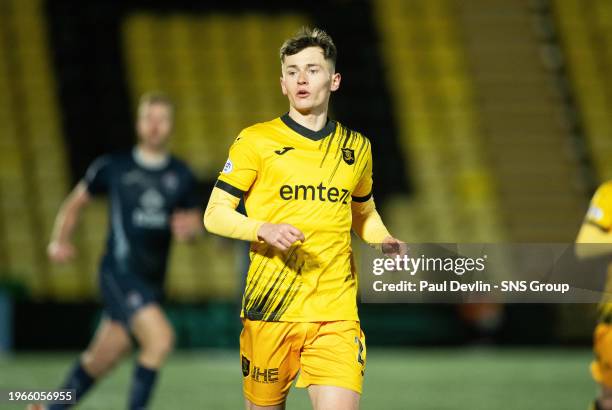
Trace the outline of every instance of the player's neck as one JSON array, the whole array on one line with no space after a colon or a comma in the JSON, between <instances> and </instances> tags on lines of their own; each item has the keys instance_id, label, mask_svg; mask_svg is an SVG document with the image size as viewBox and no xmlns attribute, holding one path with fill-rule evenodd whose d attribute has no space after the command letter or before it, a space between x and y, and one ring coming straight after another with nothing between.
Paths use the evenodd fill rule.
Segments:
<instances>
[{"instance_id":1,"label":"player's neck","mask_svg":"<svg viewBox=\"0 0 612 410\"><path fill-rule=\"evenodd\" d=\"M324 109L319 112L311 112L307 114L303 114L298 111L293 107L290 107L289 113L288 114L290 118L300 125L310 130L315 131L319 131L323 129L326 125L328 120L327 113L327 109Z\"/></svg>"},{"instance_id":2,"label":"player's neck","mask_svg":"<svg viewBox=\"0 0 612 410\"><path fill-rule=\"evenodd\" d=\"M161 150L154 150L149 148L142 144L138 144L133 151L133 156L136 162L140 165L146 168L156 169L165 167L169 160L169 154L165 149Z\"/></svg>"}]
</instances>

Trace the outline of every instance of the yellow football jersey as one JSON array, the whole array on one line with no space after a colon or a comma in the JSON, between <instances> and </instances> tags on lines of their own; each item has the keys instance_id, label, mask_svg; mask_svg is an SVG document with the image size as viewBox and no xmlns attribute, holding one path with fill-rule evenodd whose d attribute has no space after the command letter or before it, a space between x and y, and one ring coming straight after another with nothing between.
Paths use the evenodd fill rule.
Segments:
<instances>
[{"instance_id":1,"label":"yellow football jersey","mask_svg":"<svg viewBox=\"0 0 612 410\"><path fill-rule=\"evenodd\" d=\"M586 217L586 222L590 223L607 232L610 236L610 242L612 242L612 232L609 231L612 226L612 180L602 184L597 190L593 197L588 211ZM603 319L612 319L612 304L609 298L605 298L600 304L599 308ZM612 293L612 265L608 265L607 277L608 277L605 288L605 293Z\"/></svg>"},{"instance_id":2,"label":"yellow football jersey","mask_svg":"<svg viewBox=\"0 0 612 410\"><path fill-rule=\"evenodd\" d=\"M358 320L356 301L357 295L357 278L351 251L351 201L367 201L372 195L372 159L370 142L365 136L331 120L322 130L315 132L300 125L286 114L271 121L257 124L243 130L230 148L229 158L215 185L238 197L244 195L247 215L252 218L271 223L289 223L304 233L305 239L284 252L262 242L252 242L250 252L250 265L247 277L241 316L252 320L302 322L346 320Z\"/></svg>"}]
</instances>

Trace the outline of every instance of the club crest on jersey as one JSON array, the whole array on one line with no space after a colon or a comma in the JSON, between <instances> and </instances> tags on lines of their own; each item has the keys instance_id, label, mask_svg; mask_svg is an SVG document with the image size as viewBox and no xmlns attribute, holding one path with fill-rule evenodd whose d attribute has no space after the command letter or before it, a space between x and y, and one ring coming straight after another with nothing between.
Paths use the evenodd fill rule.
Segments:
<instances>
[{"instance_id":1,"label":"club crest on jersey","mask_svg":"<svg viewBox=\"0 0 612 410\"><path fill-rule=\"evenodd\" d=\"M230 173L233 169L233 164L231 160L229 159L228 159L224 166L223 170L222 172L226 174Z\"/></svg>"},{"instance_id":2,"label":"club crest on jersey","mask_svg":"<svg viewBox=\"0 0 612 410\"><path fill-rule=\"evenodd\" d=\"M244 377L247 377L249 375L250 371L250 362L243 354L242 356L242 373Z\"/></svg>"},{"instance_id":3,"label":"club crest on jersey","mask_svg":"<svg viewBox=\"0 0 612 410\"><path fill-rule=\"evenodd\" d=\"M353 165L355 161L354 150L349 148L343 148L341 149L342 153L342 157L345 163L349 164L347 165Z\"/></svg>"},{"instance_id":4,"label":"club crest on jersey","mask_svg":"<svg viewBox=\"0 0 612 410\"><path fill-rule=\"evenodd\" d=\"M141 228L154 229L160 229L166 227L168 222L168 216L164 208L166 204L165 200L161 193L153 188L149 188L139 196L139 205L133 210L132 219L134 225Z\"/></svg>"}]
</instances>

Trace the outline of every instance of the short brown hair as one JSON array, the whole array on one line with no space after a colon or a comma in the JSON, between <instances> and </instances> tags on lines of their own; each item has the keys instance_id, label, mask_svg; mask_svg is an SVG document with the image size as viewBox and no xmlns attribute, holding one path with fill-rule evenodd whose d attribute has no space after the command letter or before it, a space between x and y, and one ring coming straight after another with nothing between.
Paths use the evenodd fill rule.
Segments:
<instances>
[{"instance_id":1,"label":"short brown hair","mask_svg":"<svg viewBox=\"0 0 612 410\"><path fill-rule=\"evenodd\" d=\"M308 47L318 47L322 49L325 60L330 60L335 67L337 56L337 49L331 37L323 30L318 28L302 27L295 35L284 42L280 49L280 56L281 62L284 62L285 57L296 54Z\"/></svg>"},{"instance_id":2,"label":"short brown hair","mask_svg":"<svg viewBox=\"0 0 612 410\"><path fill-rule=\"evenodd\" d=\"M166 94L162 92L157 91L148 92L143 94L140 98L138 107L139 109L145 105L160 104L164 105L168 107L171 114L174 115L174 104L171 98Z\"/></svg>"}]
</instances>

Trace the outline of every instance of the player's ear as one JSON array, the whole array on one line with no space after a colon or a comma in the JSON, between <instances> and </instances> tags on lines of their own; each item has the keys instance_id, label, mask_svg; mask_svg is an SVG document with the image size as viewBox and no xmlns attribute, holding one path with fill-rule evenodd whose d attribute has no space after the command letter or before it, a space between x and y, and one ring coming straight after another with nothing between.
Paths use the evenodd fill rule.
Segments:
<instances>
[{"instance_id":1,"label":"player's ear","mask_svg":"<svg viewBox=\"0 0 612 410\"><path fill-rule=\"evenodd\" d=\"M284 80L284 76L281 76L280 78L280 82L281 88L283 95L287 96L288 93L287 90Z\"/></svg>"},{"instance_id":2,"label":"player's ear","mask_svg":"<svg viewBox=\"0 0 612 410\"><path fill-rule=\"evenodd\" d=\"M338 90L340 85L341 79L341 74L339 73L334 73L332 76L331 83L331 87L330 87L332 92Z\"/></svg>"}]
</instances>

